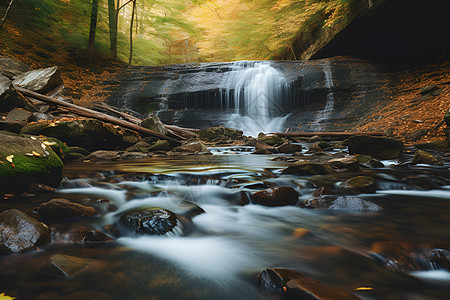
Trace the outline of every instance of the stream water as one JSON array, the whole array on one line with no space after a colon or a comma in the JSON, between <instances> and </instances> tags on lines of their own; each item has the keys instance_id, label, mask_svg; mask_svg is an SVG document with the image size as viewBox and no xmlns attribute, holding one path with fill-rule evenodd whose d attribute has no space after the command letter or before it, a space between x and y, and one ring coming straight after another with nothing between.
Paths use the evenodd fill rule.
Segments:
<instances>
[{"instance_id":1,"label":"stream water","mask_svg":"<svg viewBox=\"0 0 450 300\"><path fill-rule=\"evenodd\" d=\"M387 241L396 244L408 244L416 254L435 248L450 249L449 229L450 221L450 163L439 166L418 166L398 165L396 161L385 162L389 167L374 169L363 169L357 173L307 177L280 174L280 170L289 164L283 161L273 161L274 156L250 155L247 148L215 148L212 155L157 158L140 161L129 161L98 164L69 163L64 168L65 181L55 195L26 195L11 197L0 202L0 209L17 208L29 214L42 202L59 197L96 207L101 213L98 217L49 223L54 233L52 243L41 250L0 256L0 291L21 299L281 299L279 295L262 291L257 284L257 274L268 267L287 268L300 271L317 280L352 292L364 299L447 299L450 289L450 272L428 268L395 272L379 263L379 255L374 254L374 244ZM291 186L298 192L300 201L310 197L316 186L332 186L349 176L359 174L370 175L377 179L377 193L358 196L379 206L381 210L366 211L350 210L312 210L295 206L267 207L252 204L240 206L233 204L243 190L250 193L272 186ZM99 230L109 234L106 229L126 210L153 207L165 208L180 214L196 210L200 207L206 212L193 216L191 229L185 234L175 233L162 236L123 236L111 242L89 247L74 243L63 234L70 228L82 226ZM39 274L39 268L51 254L59 253L98 260L102 266L92 272L69 280ZM300 228L308 229L310 234L301 238L297 233ZM365 291L355 291L359 287L370 287Z\"/></svg>"}]
</instances>

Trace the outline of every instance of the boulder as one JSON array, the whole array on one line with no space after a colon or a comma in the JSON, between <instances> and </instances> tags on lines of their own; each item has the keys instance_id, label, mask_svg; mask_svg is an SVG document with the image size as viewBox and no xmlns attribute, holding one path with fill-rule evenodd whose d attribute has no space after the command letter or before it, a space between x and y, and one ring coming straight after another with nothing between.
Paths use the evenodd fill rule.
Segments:
<instances>
[{"instance_id":1,"label":"boulder","mask_svg":"<svg viewBox=\"0 0 450 300\"><path fill-rule=\"evenodd\" d=\"M279 153L281 153L292 154L297 152L301 152L302 148L303 147L299 144L292 144L287 142L283 144L276 148Z\"/></svg>"},{"instance_id":2,"label":"boulder","mask_svg":"<svg viewBox=\"0 0 450 300\"><path fill-rule=\"evenodd\" d=\"M67 279L71 279L81 275L93 272L102 269L104 264L101 262L96 260L90 259L81 258L67 255L59 254L55 254L50 256L43 266L38 270L43 274L55 276L60 277Z\"/></svg>"},{"instance_id":3,"label":"boulder","mask_svg":"<svg viewBox=\"0 0 450 300\"><path fill-rule=\"evenodd\" d=\"M42 219L49 220L65 219L81 217L93 216L98 213L96 209L76 203L70 201L66 199L57 198L41 204L36 210L39 214Z\"/></svg>"},{"instance_id":4,"label":"boulder","mask_svg":"<svg viewBox=\"0 0 450 300\"><path fill-rule=\"evenodd\" d=\"M139 125L140 126L156 132L160 133L164 135L167 135L168 133L167 129L157 116L153 115L150 115L150 116L143 120Z\"/></svg>"},{"instance_id":5,"label":"boulder","mask_svg":"<svg viewBox=\"0 0 450 300\"><path fill-rule=\"evenodd\" d=\"M166 140L158 140L148 149L151 151L166 151L171 149L169 142Z\"/></svg>"},{"instance_id":6,"label":"boulder","mask_svg":"<svg viewBox=\"0 0 450 300\"><path fill-rule=\"evenodd\" d=\"M21 62L7 57L1 56L0 57L0 74L1 74L7 77L12 80L16 77L26 72L31 70L31 68L27 65Z\"/></svg>"},{"instance_id":7,"label":"boulder","mask_svg":"<svg viewBox=\"0 0 450 300\"><path fill-rule=\"evenodd\" d=\"M112 150L124 148L131 145L124 140L124 130L118 126L111 125L94 119L77 119L73 120L64 120L48 121L36 123L31 123L27 125L21 130L21 134L42 135L56 138L64 142L70 146L78 146L86 149L90 151L101 150Z\"/></svg>"},{"instance_id":8,"label":"boulder","mask_svg":"<svg viewBox=\"0 0 450 300\"><path fill-rule=\"evenodd\" d=\"M265 206L275 207L278 206L295 205L298 200L298 195L294 188L288 187L275 187L256 192L252 197L252 202L255 204L259 204Z\"/></svg>"},{"instance_id":9,"label":"boulder","mask_svg":"<svg viewBox=\"0 0 450 300\"><path fill-rule=\"evenodd\" d=\"M129 234L129 233L141 235L163 235L174 231L179 223L177 215L171 211L164 209L148 209L136 212L129 212L122 214L119 220L119 225L120 231L124 234Z\"/></svg>"},{"instance_id":10,"label":"boulder","mask_svg":"<svg viewBox=\"0 0 450 300\"><path fill-rule=\"evenodd\" d=\"M26 122L30 121L33 116L33 113L20 108L14 108L7 114L6 118L12 121L21 122Z\"/></svg>"},{"instance_id":11,"label":"boulder","mask_svg":"<svg viewBox=\"0 0 450 300\"><path fill-rule=\"evenodd\" d=\"M325 300L344 299L361 299L354 295L343 290L330 286L328 286L320 282L310 278L298 272L287 269L268 268L261 272L258 277L258 280L263 289L274 292L278 292L286 295L288 299L321 299Z\"/></svg>"},{"instance_id":12,"label":"boulder","mask_svg":"<svg viewBox=\"0 0 450 300\"><path fill-rule=\"evenodd\" d=\"M401 241L377 241L372 244L372 256L375 260L383 265L387 268L394 271L408 272L422 269L419 263L416 259L414 253L414 248L410 243Z\"/></svg>"},{"instance_id":13,"label":"boulder","mask_svg":"<svg viewBox=\"0 0 450 300\"><path fill-rule=\"evenodd\" d=\"M227 140L229 139L234 140L242 138L243 134L243 131L230 128L222 127L212 127L210 128L202 129L198 132L200 139L205 140L203 141L223 140Z\"/></svg>"},{"instance_id":14,"label":"boulder","mask_svg":"<svg viewBox=\"0 0 450 300\"><path fill-rule=\"evenodd\" d=\"M14 133L20 133L21 129L27 124L23 122L14 121L6 119L0 119L0 130L3 130L8 131Z\"/></svg>"},{"instance_id":15,"label":"boulder","mask_svg":"<svg viewBox=\"0 0 450 300\"><path fill-rule=\"evenodd\" d=\"M282 138L277 135L267 135L261 134L263 135L258 136L258 141L265 143L271 146L278 146L282 144L284 142Z\"/></svg>"},{"instance_id":16,"label":"boulder","mask_svg":"<svg viewBox=\"0 0 450 300\"><path fill-rule=\"evenodd\" d=\"M301 203L299 206L304 208L317 209L332 209L336 210L357 211L378 211L382 208L376 204L357 197L348 197L332 195L323 195L323 196L311 198Z\"/></svg>"},{"instance_id":17,"label":"boulder","mask_svg":"<svg viewBox=\"0 0 450 300\"><path fill-rule=\"evenodd\" d=\"M127 152L139 152L146 153L150 152L150 149L152 146L153 145L143 140L138 141L138 142L131 146L126 149Z\"/></svg>"},{"instance_id":18,"label":"boulder","mask_svg":"<svg viewBox=\"0 0 450 300\"><path fill-rule=\"evenodd\" d=\"M64 239L70 241L74 243L93 246L94 245L100 245L104 243L113 241L113 239L106 235L102 232L94 229L83 227L71 228L68 232L63 234Z\"/></svg>"},{"instance_id":19,"label":"boulder","mask_svg":"<svg viewBox=\"0 0 450 300\"><path fill-rule=\"evenodd\" d=\"M417 150L414 154L411 164L425 164L434 165L439 163L439 162L433 155L426 151L422 150Z\"/></svg>"},{"instance_id":20,"label":"boulder","mask_svg":"<svg viewBox=\"0 0 450 300\"><path fill-rule=\"evenodd\" d=\"M348 179L339 186L345 189L348 189L357 194L362 193L375 193L376 191L376 186L375 181L372 177L366 176L359 176Z\"/></svg>"},{"instance_id":21,"label":"boulder","mask_svg":"<svg viewBox=\"0 0 450 300\"><path fill-rule=\"evenodd\" d=\"M322 153L323 151L322 147L320 147L318 143L311 145L306 153Z\"/></svg>"},{"instance_id":22,"label":"boulder","mask_svg":"<svg viewBox=\"0 0 450 300\"><path fill-rule=\"evenodd\" d=\"M304 176L313 175L322 175L331 174L335 172L333 170L328 164L324 163L317 163L301 160L296 162L293 166L290 166L283 170L281 174L292 174Z\"/></svg>"},{"instance_id":23,"label":"boulder","mask_svg":"<svg viewBox=\"0 0 450 300\"><path fill-rule=\"evenodd\" d=\"M47 68L34 70L29 71L17 77L13 80L13 84L21 87L35 92L44 94L63 84L60 72L58 67L54 66L54 67Z\"/></svg>"},{"instance_id":24,"label":"boulder","mask_svg":"<svg viewBox=\"0 0 450 300\"><path fill-rule=\"evenodd\" d=\"M189 141L184 143L182 143L184 144L173 149L175 152L192 153L200 153L198 152L208 153L210 152L204 144L198 141Z\"/></svg>"},{"instance_id":25,"label":"boulder","mask_svg":"<svg viewBox=\"0 0 450 300\"><path fill-rule=\"evenodd\" d=\"M93 162L100 161L112 161L116 160L120 158L120 155L118 151L117 151L98 150L82 158L85 160L88 160Z\"/></svg>"},{"instance_id":26,"label":"boulder","mask_svg":"<svg viewBox=\"0 0 450 300\"><path fill-rule=\"evenodd\" d=\"M24 107L23 99L17 95L16 91L14 88L10 79L0 74L0 112L6 112L16 107Z\"/></svg>"},{"instance_id":27,"label":"boulder","mask_svg":"<svg viewBox=\"0 0 450 300\"><path fill-rule=\"evenodd\" d=\"M332 159L327 162L332 168L340 169L344 169L348 171L353 172L357 171L359 168L359 161L357 156L355 155L351 155L343 158L338 158Z\"/></svg>"},{"instance_id":28,"label":"boulder","mask_svg":"<svg viewBox=\"0 0 450 300\"><path fill-rule=\"evenodd\" d=\"M33 139L0 134L0 191L6 192L26 190L31 183L40 183L54 187L58 187L62 179L62 171L63 163L56 153L52 149L41 142Z\"/></svg>"},{"instance_id":29,"label":"boulder","mask_svg":"<svg viewBox=\"0 0 450 300\"><path fill-rule=\"evenodd\" d=\"M253 154L270 154L277 153L278 150L275 147L268 144L260 141L256 141L255 144L255 152L254 150Z\"/></svg>"},{"instance_id":30,"label":"boulder","mask_svg":"<svg viewBox=\"0 0 450 300\"><path fill-rule=\"evenodd\" d=\"M17 252L44 246L51 241L50 230L46 225L16 209L10 209L0 213L0 251Z\"/></svg>"},{"instance_id":31,"label":"boulder","mask_svg":"<svg viewBox=\"0 0 450 300\"><path fill-rule=\"evenodd\" d=\"M389 159L398 158L402 154L403 150L403 143L400 141L392 138L382 137L378 137L366 136L363 135L359 136L353 136L346 140L350 154L364 154L373 156L377 158L385 159Z\"/></svg>"}]
</instances>

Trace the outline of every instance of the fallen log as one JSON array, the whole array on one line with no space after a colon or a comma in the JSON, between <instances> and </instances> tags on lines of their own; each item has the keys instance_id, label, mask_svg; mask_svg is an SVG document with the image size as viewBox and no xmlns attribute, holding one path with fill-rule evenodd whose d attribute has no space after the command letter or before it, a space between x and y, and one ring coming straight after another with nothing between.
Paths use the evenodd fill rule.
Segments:
<instances>
[{"instance_id":1,"label":"fallen log","mask_svg":"<svg viewBox=\"0 0 450 300\"><path fill-rule=\"evenodd\" d=\"M269 133L272 134L277 135L283 137L310 137L314 136L327 137L347 137L359 135L379 136L383 136L385 132L289 132L287 133Z\"/></svg>"},{"instance_id":2,"label":"fallen log","mask_svg":"<svg viewBox=\"0 0 450 300\"><path fill-rule=\"evenodd\" d=\"M16 90L22 93L23 95L31 97L36 99L42 101L58 105L69 109L69 111L75 114L86 117L91 118L97 119L105 122L117 125L136 131L140 133L155 137L169 141L171 144L176 146L181 145L181 141L137 125L128 121L119 119L106 114L89 109L73 104L68 103L64 101L53 98L22 88L18 86L15 86Z\"/></svg>"}]
</instances>

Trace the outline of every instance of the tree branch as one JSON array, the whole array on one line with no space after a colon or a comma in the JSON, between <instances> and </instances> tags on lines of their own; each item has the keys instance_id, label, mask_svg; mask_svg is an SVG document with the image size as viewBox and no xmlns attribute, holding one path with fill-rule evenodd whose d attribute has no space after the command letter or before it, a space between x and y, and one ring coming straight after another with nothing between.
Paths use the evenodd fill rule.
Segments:
<instances>
[{"instance_id":1,"label":"tree branch","mask_svg":"<svg viewBox=\"0 0 450 300\"><path fill-rule=\"evenodd\" d=\"M2 27L6 20L6 18L8 14L13 2L15 1L13 0L11 0L9 3L9 4L2 19L0 21L0 28Z\"/></svg>"}]
</instances>

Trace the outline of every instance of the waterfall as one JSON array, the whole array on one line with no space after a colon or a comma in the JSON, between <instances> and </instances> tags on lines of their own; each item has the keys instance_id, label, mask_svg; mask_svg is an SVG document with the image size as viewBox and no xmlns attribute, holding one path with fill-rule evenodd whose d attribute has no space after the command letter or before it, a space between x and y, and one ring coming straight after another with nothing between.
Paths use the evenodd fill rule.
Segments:
<instances>
[{"instance_id":1,"label":"waterfall","mask_svg":"<svg viewBox=\"0 0 450 300\"><path fill-rule=\"evenodd\" d=\"M222 82L220 92L222 109L232 109L233 113L229 117L227 126L238 129L243 130L245 135L257 136L259 132L279 132L283 130L283 126L288 115L283 109L283 102L287 102L289 95L289 87L283 74L274 68L267 62L252 62L242 61L234 63L232 69Z\"/></svg>"},{"instance_id":2,"label":"waterfall","mask_svg":"<svg viewBox=\"0 0 450 300\"><path fill-rule=\"evenodd\" d=\"M326 98L326 103L324 109L320 111L319 110L315 119L311 125L311 129L314 131L321 131L325 130L326 125L326 121L328 121L332 114L334 109L334 104L335 100L334 95L332 90L334 85L330 63L326 61L323 65L323 70L325 78L325 87L328 91Z\"/></svg>"}]
</instances>

